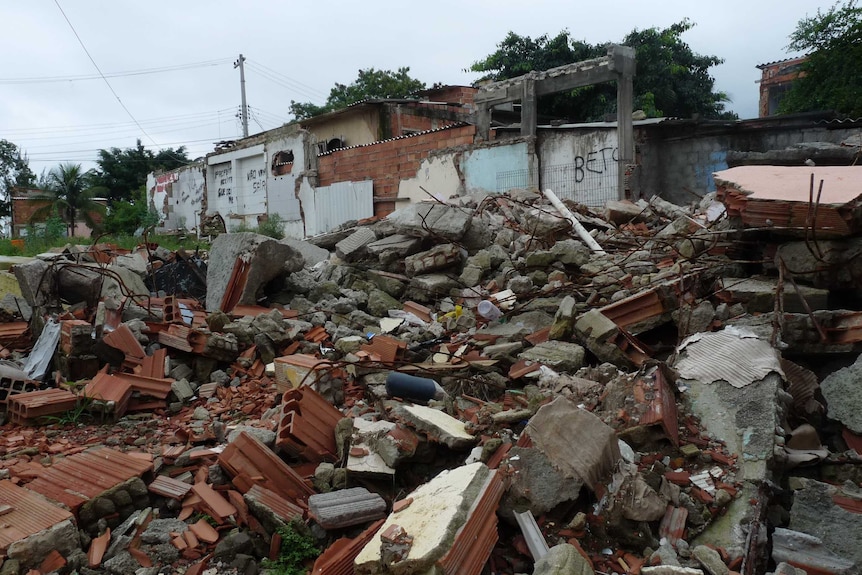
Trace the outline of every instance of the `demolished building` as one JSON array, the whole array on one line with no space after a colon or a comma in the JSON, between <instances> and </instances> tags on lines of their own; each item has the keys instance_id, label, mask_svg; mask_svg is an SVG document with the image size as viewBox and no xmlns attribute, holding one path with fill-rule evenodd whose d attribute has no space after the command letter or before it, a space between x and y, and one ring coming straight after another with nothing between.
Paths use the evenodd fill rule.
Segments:
<instances>
[{"instance_id":1,"label":"demolished building","mask_svg":"<svg viewBox=\"0 0 862 575\"><path fill-rule=\"evenodd\" d=\"M290 126L210 155L203 164L153 181L166 203L198 200L227 220L252 221L271 210L286 216L299 239L277 240L249 232L220 234L203 253L173 252L147 244L131 251L104 244L66 249L17 263L5 276L0 339L0 404L5 415L0 444L0 573L251 573L287 560L286 548L310 550L293 567L324 575L359 573L566 573L671 574L859 573L862 560L856 541L862 527L860 347L859 244L862 167L732 166L700 150L714 165L697 201L672 203L659 196L618 198L618 177L598 186L614 194L589 203L538 185L535 154L572 154L564 134L584 127L545 127L531 135L474 144L474 125L456 123L332 151L318 149L309 127ZM316 202L341 184L370 211L341 220ZM614 133L604 126L600 149L613 145ZM665 121L646 124L673 133L680 125ZM640 181L660 181L643 165ZM359 168L375 153L381 163Z\"/></svg>"}]
</instances>

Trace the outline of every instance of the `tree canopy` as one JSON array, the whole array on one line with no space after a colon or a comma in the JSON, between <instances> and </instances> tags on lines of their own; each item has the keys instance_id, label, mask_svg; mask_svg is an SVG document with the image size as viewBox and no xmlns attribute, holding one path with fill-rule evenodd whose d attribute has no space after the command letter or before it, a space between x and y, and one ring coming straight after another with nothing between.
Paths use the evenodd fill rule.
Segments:
<instances>
[{"instance_id":1,"label":"tree canopy","mask_svg":"<svg viewBox=\"0 0 862 575\"><path fill-rule=\"evenodd\" d=\"M107 189L107 196L110 202L133 199L138 191L145 186L147 175L152 172L176 169L189 163L185 147L161 149L156 153L146 149L138 139L135 147L126 149L114 148L99 150L96 162L98 166L92 177L92 184Z\"/></svg>"},{"instance_id":2,"label":"tree canopy","mask_svg":"<svg viewBox=\"0 0 862 575\"><path fill-rule=\"evenodd\" d=\"M696 54L680 37L695 24L685 19L664 29L654 27L630 32L620 43L635 48L637 69L634 81L634 104L636 109L641 109L650 117L664 116L691 117L697 114L707 118L736 117L724 109L729 99L725 93L714 91L714 81L708 69L723 62L719 57ZM564 30L552 38L545 34L534 39L510 32L493 53L471 65L469 71L486 73L480 80L501 80L520 76L532 70L538 71L606 55L608 44L592 44L572 39L568 31ZM616 110L616 87L607 83L579 88L568 92L540 98L539 112L575 121L598 120Z\"/></svg>"},{"instance_id":3,"label":"tree canopy","mask_svg":"<svg viewBox=\"0 0 862 575\"><path fill-rule=\"evenodd\" d=\"M0 139L0 216L9 216L11 212L11 204L10 191L12 187L32 187L36 185L36 175L30 170L27 158L15 144L4 139Z\"/></svg>"},{"instance_id":4,"label":"tree canopy","mask_svg":"<svg viewBox=\"0 0 862 575\"><path fill-rule=\"evenodd\" d=\"M409 67L402 67L395 71L373 69L359 70L357 79L348 85L337 83L331 90L325 104L321 106L308 102L297 102L292 100L288 111L299 121L314 116L340 109L365 99L403 98L425 88L425 83L409 76Z\"/></svg>"},{"instance_id":5,"label":"tree canopy","mask_svg":"<svg viewBox=\"0 0 862 575\"><path fill-rule=\"evenodd\" d=\"M857 0L850 0L842 4L837 3L824 13L819 8L815 16L802 18L798 23L796 30L791 34L788 50L807 52L808 58L801 68L801 74L781 102L779 110L783 113L830 110L853 117L862 116L862 8L857 7Z\"/></svg>"},{"instance_id":6,"label":"tree canopy","mask_svg":"<svg viewBox=\"0 0 862 575\"><path fill-rule=\"evenodd\" d=\"M97 225L92 216L96 214L104 214L104 207L93 199L106 190L92 185L95 173L91 170L85 172L80 164L68 163L63 163L48 172L44 182L45 190L52 195L53 202L35 211L32 216L33 221L42 220L53 214L60 216L67 224L70 232L70 236L74 234L76 223L82 219L86 222L91 229L96 229Z\"/></svg>"}]
</instances>

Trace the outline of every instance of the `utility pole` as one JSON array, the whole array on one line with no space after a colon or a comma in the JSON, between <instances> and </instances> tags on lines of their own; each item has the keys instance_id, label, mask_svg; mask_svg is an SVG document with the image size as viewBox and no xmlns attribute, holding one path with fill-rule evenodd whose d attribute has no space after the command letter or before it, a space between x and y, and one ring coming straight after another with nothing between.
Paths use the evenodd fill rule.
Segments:
<instances>
[{"instance_id":1,"label":"utility pole","mask_svg":"<svg viewBox=\"0 0 862 575\"><path fill-rule=\"evenodd\" d=\"M240 71L241 89L241 118L243 130L243 138L248 137L248 112L246 100L244 65L245 57L240 53L238 60L234 62L234 68L238 67Z\"/></svg>"}]
</instances>

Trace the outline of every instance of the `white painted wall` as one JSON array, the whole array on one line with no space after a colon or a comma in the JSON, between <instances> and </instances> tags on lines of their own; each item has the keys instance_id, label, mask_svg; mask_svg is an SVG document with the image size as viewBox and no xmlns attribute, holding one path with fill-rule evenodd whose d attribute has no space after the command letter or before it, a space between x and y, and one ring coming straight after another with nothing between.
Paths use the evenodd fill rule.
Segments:
<instances>
[{"instance_id":1,"label":"white painted wall","mask_svg":"<svg viewBox=\"0 0 862 575\"><path fill-rule=\"evenodd\" d=\"M460 192L462 186L455 163L457 159L453 153L426 158L422 163L414 178L401 180L397 197L401 199L408 199L411 203L429 200L432 196L437 199L443 201Z\"/></svg>"},{"instance_id":2,"label":"white painted wall","mask_svg":"<svg viewBox=\"0 0 862 575\"><path fill-rule=\"evenodd\" d=\"M196 228L199 222L205 185L205 168L203 162L183 167L164 174L155 175L150 173L147 178L148 204L159 213L161 220L159 228L163 230L190 229Z\"/></svg>"},{"instance_id":3,"label":"white painted wall","mask_svg":"<svg viewBox=\"0 0 862 575\"><path fill-rule=\"evenodd\" d=\"M314 188L303 180L300 190L300 199L305 225L304 234L308 237L328 232L333 230L345 222L367 218L374 215L373 202L373 181L368 180L356 182L340 182L334 183L329 186Z\"/></svg>"},{"instance_id":4,"label":"white painted wall","mask_svg":"<svg viewBox=\"0 0 862 575\"><path fill-rule=\"evenodd\" d=\"M539 130L538 135L537 153L541 159L540 188L551 188L559 197L568 199L594 207L602 207L607 200L617 200L618 139L615 128L585 128L576 130Z\"/></svg>"}]
</instances>

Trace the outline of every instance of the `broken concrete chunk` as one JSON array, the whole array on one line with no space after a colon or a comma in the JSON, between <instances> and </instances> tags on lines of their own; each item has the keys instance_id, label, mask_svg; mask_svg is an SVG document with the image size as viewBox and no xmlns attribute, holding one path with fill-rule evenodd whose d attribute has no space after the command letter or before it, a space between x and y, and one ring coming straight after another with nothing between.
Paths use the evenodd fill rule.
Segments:
<instances>
[{"instance_id":1,"label":"broken concrete chunk","mask_svg":"<svg viewBox=\"0 0 862 575\"><path fill-rule=\"evenodd\" d=\"M206 310L219 310L226 291L231 288L237 298L236 304L256 305L265 285L275 278L300 270L304 265L303 255L292 247L265 236L249 232L221 234L213 241L209 254L209 260L207 268L207 291ZM248 268L244 274L234 274L239 259ZM242 275L247 279L242 282Z\"/></svg>"},{"instance_id":2,"label":"broken concrete chunk","mask_svg":"<svg viewBox=\"0 0 862 575\"><path fill-rule=\"evenodd\" d=\"M414 276L444 269L460 263L462 259L462 252L460 247L454 244L448 243L435 246L432 249L409 256L405 258L405 271L408 276Z\"/></svg>"},{"instance_id":3,"label":"broken concrete chunk","mask_svg":"<svg viewBox=\"0 0 862 575\"><path fill-rule=\"evenodd\" d=\"M53 270L48 262L39 259L35 259L28 262L16 264L13 269L16 278L17 278L21 293L29 305L34 306L44 304L48 286L53 285Z\"/></svg>"},{"instance_id":4,"label":"broken concrete chunk","mask_svg":"<svg viewBox=\"0 0 862 575\"><path fill-rule=\"evenodd\" d=\"M369 255L377 257L381 264L387 265L397 260L416 253L421 247L422 239L402 234L395 234L370 243L366 245L366 250Z\"/></svg>"},{"instance_id":5,"label":"broken concrete chunk","mask_svg":"<svg viewBox=\"0 0 862 575\"><path fill-rule=\"evenodd\" d=\"M583 557L573 545L567 543L563 543L550 548L547 554L537 561L534 565L533 575L593 575L594 571L587 559Z\"/></svg>"},{"instance_id":6,"label":"broken concrete chunk","mask_svg":"<svg viewBox=\"0 0 862 575\"><path fill-rule=\"evenodd\" d=\"M472 210L436 203L416 203L395 211L388 216L387 220L392 223L403 233L421 237L428 237L441 238L451 241L458 241L463 237L470 225L473 215Z\"/></svg>"},{"instance_id":7,"label":"broken concrete chunk","mask_svg":"<svg viewBox=\"0 0 862 575\"><path fill-rule=\"evenodd\" d=\"M373 230L368 227L363 227L358 229L352 234L336 244L336 255L343 260L348 262L356 260L362 257L366 252L366 246L376 241L377 237Z\"/></svg>"},{"instance_id":8,"label":"broken concrete chunk","mask_svg":"<svg viewBox=\"0 0 862 575\"><path fill-rule=\"evenodd\" d=\"M847 558L835 553L825 546L822 540L814 536L784 528L776 528L772 537L772 557L774 561L788 563L808 573L829 573L837 575L847 575L858 573L858 565ZM849 543L849 538L844 540Z\"/></svg>"},{"instance_id":9,"label":"broken concrete chunk","mask_svg":"<svg viewBox=\"0 0 862 575\"><path fill-rule=\"evenodd\" d=\"M721 279L723 287L722 292L728 296L735 302L741 302L749 313L760 312L772 312L775 308L775 297L778 287L778 281L766 278L737 278L727 277ZM807 303L810 309L815 310L828 309L828 290L801 285L796 286L789 282L785 282L783 289L783 308L786 313L807 313L803 300Z\"/></svg>"},{"instance_id":10,"label":"broken concrete chunk","mask_svg":"<svg viewBox=\"0 0 862 575\"><path fill-rule=\"evenodd\" d=\"M481 494L491 472L483 463L475 463L444 471L408 495L413 501L409 506L389 516L378 532L356 557L354 564L357 575L374 575L393 572L398 573L424 573L446 554L451 547L456 533L468 519L471 506ZM392 535L401 530L413 539L412 544L401 558L387 563L384 556L387 545L381 536L386 533ZM391 530L393 526L399 526L399 530Z\"/></svg>"},{"instance_id":11,"label":"broken concrete chunk","mask_svg":"<svg viewBox=\"0 0 862 575\"><path fill-rule=\"evenodd\" d=\"M533 448L512 447L508 455L508 466L513 471L510 485L501 502L499 512L502 517L513 520L515 513L527 510L537 516L541 516L563 503L577 501L583 482L581 478L565 472L540 450Z\"/></svg>"},{"instance_id":12,"label":"broken concrete chunk","mask_svg":"<svg viewBox=\"0 0 862 575\"><path fill-rule=\"evenodd\" d=\"M372 493L361 486L349 489L313 495L308 500L309 510L323 529L337 529L363 523L382 518L386 516L386 503L380 495Z\"/></svg>"},{"instance_id":13,"label":"broken concrete chunk","mask_svg":"<svg viewBox=\"0 0 862 575\"><path fill-rule=\"evenodd\" d=\"M549 404L542 406L528 424L526 431L533 441L534 446L544 452L555 465L572 477L581 478L592 490L610 476L621 457L615 432L595 415L579 408L576 404L563 397L559 397Z\"/></svg>"},{"instance_id":14,"label":"broken concrete chunk","mask_svg":"<svg viewBox=\"0 0 862 575\"><path fill-rule=\"evenodd\" d=\"M837 505L834 498L843 496L835 486L812 480L802 479L803 488L794 492L788 528L800 533L783 532L780 534L788 538L781 547L788 553L792 550L804 549L813 559L837 566L848 563L855 566L855 570L834 572L857 572L862 565L862 547L855 543L862 540L862 514L851 512ZM818 572L818 569L808 569L805 563L789 555L781 554L775 555L779 545L774 544L773 555L777 561L784 561L803 568L811 572Z\"/></svg>"},{"instance_id":15,"label":"broken concrete chunk","mask_svg":"<svg viewBox=\"0 0 862 575\"><path fill-rule=\"evenodd\" d=\"M429 439L443 444L452 449L461 450L470 449L475 445L477 438L467 432L465 424L461 421L439 410L417 405L403 405L395 408L393 412L412 427L427 434Z\"/></svg>"},{"instance_id":16,"label":"broken concrete chunk","mask_svg":"<svg viewBox=\"0 0 862 575\"><path fill-rule=\"evenodd\" d=\"M831 419L839 421L856 434L862 434L862 387L860 383L862 379L862 355L860 355L852 365L838 370L826 377L820 384L821 390L827 404L827 414Z\"/></svg>"},{"instance_id":17,"label":"broken concrete chunk","mask_svg":"<svg viewBox=\"0 0 862 575\"><path fill-rule=\"evenodd\" d=\"M536 362L549 367L556 371L574 373L583 366L585 358L585 351L583 347L577 344L560 341L547 341L539 344L521 353L518 358Z\"/></svg>"},{"instance_id":18,"label":"broken concrete chunk","mask_svg":"<svg viewBox=\"0 0 862 575\"><path fill-rule=\"evenodd\" d=\"M715 550L704 545L697 545L692 551L692 556L701 564L708 575L728 575L729 569L726 564L722 561L720 554Z\"/></svg>"}]
</instances>

